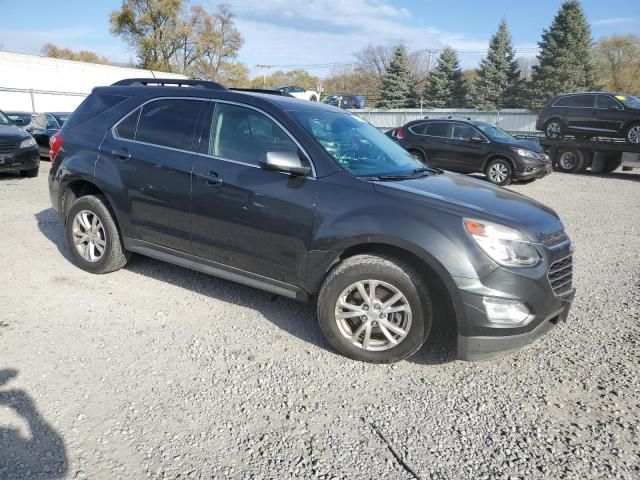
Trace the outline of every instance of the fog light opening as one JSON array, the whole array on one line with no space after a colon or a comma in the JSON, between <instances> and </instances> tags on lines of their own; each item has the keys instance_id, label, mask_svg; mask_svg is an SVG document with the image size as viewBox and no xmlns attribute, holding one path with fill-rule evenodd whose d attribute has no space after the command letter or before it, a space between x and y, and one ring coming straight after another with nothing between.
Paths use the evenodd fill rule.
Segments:
<instances>
[{"instance_id":1,"label":"fog light opening","mask_svg":"<svg viewBox=\"0 0 640 480\"><path fill-rule=\"evenodd\" d=\"M505 299L493 297L483 297L483 302L488 320L492 323L497 324L516 326L521 326L527 323L531 316L529 309L525 304L517 300Z\"/></svg>"}]
</instances>

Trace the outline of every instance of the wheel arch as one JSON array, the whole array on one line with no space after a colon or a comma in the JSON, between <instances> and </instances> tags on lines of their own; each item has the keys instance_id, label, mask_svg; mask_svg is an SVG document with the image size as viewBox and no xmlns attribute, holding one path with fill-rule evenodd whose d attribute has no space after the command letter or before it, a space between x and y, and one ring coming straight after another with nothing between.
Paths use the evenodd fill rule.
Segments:
<instances>
[{"instance_id":1,"label":"wheel arch","mask_svg":"<svg viewBox=\"0 0 640 480\"><path fill-rule=\"evenodd\" d=\"M356 255L365 254L375 254L399 260L413 267L432 293L432 300L434 308L434 323L441 322L444 327L458 331L457 319L464 314L464 308L461 297L459 296L455 282L443 265L436 259L427 254L418 254L405 247L378 241L376 242L358 243L352 244L337 252L333 261L323 274L317 281L317 292L325 279L330 273L335 268L343 261Z\"/></svg>"},{"instance_id":2,"label":"wheel arch","mask_svg":"<svg viewBox=\"0 0 640 480\"><path fill-rule=\"evenodd\" d=\"M486 157L484 162L482 166L482 173L485 173L487 167L491 162L495 160L500 159L508 161L512 169L512 173L516 173L516 163L512 157L505 153L499 152L497 153L493 153Z\"/></svg>"}]
</instances>

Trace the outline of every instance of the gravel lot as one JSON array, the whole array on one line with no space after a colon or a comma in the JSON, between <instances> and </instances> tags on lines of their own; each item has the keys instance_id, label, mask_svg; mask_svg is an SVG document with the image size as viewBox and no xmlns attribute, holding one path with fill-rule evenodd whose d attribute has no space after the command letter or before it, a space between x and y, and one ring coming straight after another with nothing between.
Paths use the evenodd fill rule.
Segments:
<instances>
[{"instance_id":1,"label":"gravel lot","mask_svg":"<svg viewBox=\"0 0 640 480\"><path fill-rule=\"evenodd\" d=\"M395 365L379 366L353 362L332 352L321 336L312 307L140 256L119 272L97 277L73 267L63 243L63 228L50 208L46 183L49 164L45 161L36 180L0 174L0 479L57 478L154 479L165 478L390 478L394 479L525 478L640 478L640 173L615 173L608 177L553 174L539 182L511 187L557 209L574 241L577 296L569 321L530 347L504 358L476 364L452 360L450 335L439 332L415 358Z\"/></svg>"}]
</instances>

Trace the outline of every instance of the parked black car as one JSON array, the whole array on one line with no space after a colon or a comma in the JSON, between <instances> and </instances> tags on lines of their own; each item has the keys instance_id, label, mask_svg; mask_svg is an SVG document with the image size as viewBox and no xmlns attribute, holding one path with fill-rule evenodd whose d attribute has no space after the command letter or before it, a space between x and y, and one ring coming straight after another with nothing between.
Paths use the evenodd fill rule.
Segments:
<instances>
[{"instance_id":1,"label":"parked black car","mask_svg":"<svg viewBox=\"0 0 640 480\"><path fill-rule=\"evenodd\" d=\"M322 103L345 109L358 109L363 108L362 102L357 96L349 94L334 94L326 96L322 99Z\"/></svg>"},{"instance_id":2,"label":"parked black car","mask_svg":"<svg viewBox=\"0 0 640 480\"><path fill-rule=\"evenodd\" d=\"M36 115L29 112L21 111L5 111L5 113L14 124L24 129L25 127L29 126L34 116Z\"/></svg>"},{"instance_id":3,"label":"parked black car","mask_svg":"<svg viewBox=\"0 0 640 480\"><path fill-rule=\"evenodd\" d=\"M32 136L27 133L12 122L4 112L0 111L0 172L20 172L21 176L34 177L38 175L39 167L39 157L36 143Z\"/></svg>"},{"instance_id":4,"label":"parked black car","mask_svg":"<svg viewBox=\"0 0 640 480\"><path fill-rule=\"evenodd\" d=\"M348 357L371 362L390 362L410 356L426 341L436 317L458 332L458 357L474 360L523 346L567 318L572 297L572 245L556 212L525 197L477 179L426 167L366 121L334 107L272 95L233 92L213 82L179 80L183 88L168 86L170 79L134 79L95 89L52 139L49 186L52 205L62 218L73 261L88 272L107 273L123 267L133 251L292 298L315 301L320 326L330 344Z\"/></svg>"},{"instance_id":5,"label":"parked black car","mask_svg":"<svg viewBox=\"0 0 640 480\"><path fill-rule=\"evenodd\" d=\"M70 112L45 112L37 115L26 129L35 139L38 145L40 156L45 157L49 157L49 141L52 135L58 132L70 115Z\"/></svg>"},{"instance_id":6,"label":"parked black car","mask_svg":"<svg viewBox=\"0 0 640 480\"><path fill-rule=\"evenodd\" d=\"M551 162L537 141L517 139L507 132L492 124L480 121L473 121L466 118L446 117L411 121L402 127L386 133L425 164L462 173L484 173L491 182L501 186L510 184L513 179L522 180L531 180L543 177L552 171Z\"/></svg>"},{"instance_id":7,"label":"parked black car","mask_svg":"<svg viewBox=\"0 0 640 480\"><path fill-rule=\"evenodd\" d=\"M586 92L559 95L553 98L545 105L540 113L536 123L536 129L544 132L547 138L558 139L567 134L589 139L596 136L618 138L625 138L629 143L640 144L640 99L631 95L625 94L601 92Z\"/></svg>"}]
</instances>

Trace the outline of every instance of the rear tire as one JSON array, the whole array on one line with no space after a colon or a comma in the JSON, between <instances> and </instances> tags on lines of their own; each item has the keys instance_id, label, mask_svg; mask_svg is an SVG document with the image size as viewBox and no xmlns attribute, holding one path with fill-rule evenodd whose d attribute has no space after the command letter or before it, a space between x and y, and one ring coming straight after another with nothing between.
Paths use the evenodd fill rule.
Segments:
<instances>
[{"instance_id":1,"label":"rear tire","mask_svg":"<svg viewBox=\"0 0 640 480\"><path fill-rule=\"evenodd\" d=\"M505 186L510 184L513 179L513 169L510 162L505 159L499 158L491 161L485 169L485 175L490 182L500 186Z\"/></svg>"},{"instance_id":2,"label":"rear tire","mask_svg":"<svg viewBox=\"0 0 640 480\"><path fill-rule=\"evenodd\" d=\"M418 160L422 163L425 164L427 163L425 155L422 151L415 149L411 149L407 151Z\"/></svg>"},{"instance_id":3,"label":"rear tire","mask_svg":"<svg viewBox=\"0 0 640 480\"><path fill-rule=\"evenodd\" d=\"M317 313L320 327L325 337L335 350L345 356L356 360L374 363L390 363L407 358L417 352L427 339L432 325L432 305L430 293L420 276L408 265L398 260L383 256L364 254L350 257L338 265L325 279L317 299ZM373 301L369 301L371 294L371 280L375 283ZM386 306L384 302L393 302Z\"/></svg>"},{"instance_id":4,"label":"rear tire","mask_svg":"<svg viewBox=\"0 0 640 480\"><path fill-rule=\"evenodd\" d=\"M618 154L617 158L609 158L605 159L604 168L603 166L602 173L610 173L616 170L621 164L621 160L619 155Z\"/></svg>"},{"instance_id":5,"label":"rear tire","mask_svg":"<svg viewBox=\"0 0 640 480\"><path fill-rule=\"evenodd\" d=\"M109 273L120 269L126 265L130 255L124 248L121 236L115 221L115 217L111 211L105 198L101 195L88 195L79 198L72 203L68 211L65 221L65 229L66 239L75 265L86 271L97 274Z\"/></svg>"},{"instance_id":6,"label":"rear tire","mask_svg":"<svg viewBox=\"0 0 640 480\"><path fill-rule=\"evenodd\" d=\"M546 122L544 128L545 136L550 139L559 139L563 138L564 134L564 128L560 120L553 119Z\"/></svg>"},{"instance_id":7,"label":"rear tire","mask_svg":"<svg viewBox=\"0 0 640 480\"><path fill-rule=\"evenodd\" d=\"M556 160L554 163L554 169L564 173L577 173L583 171L586 167L585 163L586 161L584 154L580 149L570 148L565 148L558 150Z\"/></svg>"},{"instance_id":8,"label":"rear tire","mask_svg":"<svg viewBox=\"0 0 640 480\"><path fill-rule=\"evenodd\" d=\"M34 178L38 176L39 172L39 167L36 167L36 168L28 170L24 170L20 171L21 176L28 178Z\"/></svg>"}]
</instances>

